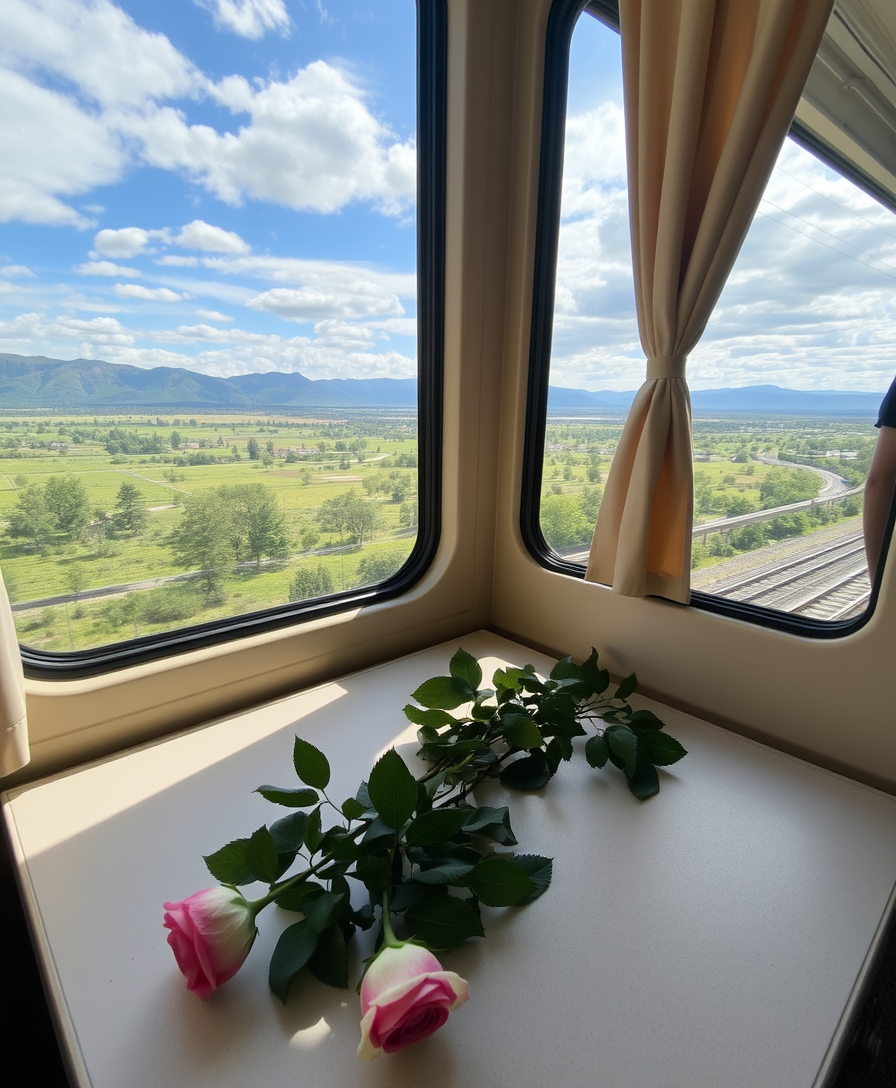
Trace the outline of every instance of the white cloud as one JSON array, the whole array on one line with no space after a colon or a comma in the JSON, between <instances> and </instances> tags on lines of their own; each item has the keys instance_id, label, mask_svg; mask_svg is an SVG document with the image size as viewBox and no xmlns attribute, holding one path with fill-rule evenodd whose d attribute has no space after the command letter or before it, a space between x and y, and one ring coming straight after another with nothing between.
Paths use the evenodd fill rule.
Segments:
<instances>
[{"instance_id":1,"label":"white cloud","mask_svg":"<svg viewBox=\"0 0 896 1088\"><path fill-rule=\"evenodd\" d=\"M81 110L62 94L38 86L16 72L0 70L0 145L3 149L3 183L0 187L0 221L16 220L85 229L93 222L59 198L87 192L96 186L117 181L127 160L118 143L100 119Z\"/></svg>"},{"instance_id":2,"label":"white cloud","mask_svg":"<svg viewBox=\"0 0 896 1088\"><path fill-rule=\"evenodd\" d=\"M234 320L232 316L226 315L217 311L212 310L198 309L196 312L197 316L211 321L226 322L230 322Z\"/></svg>"},{"instance_id":3,"label":"white cloud","mask_svg":"<svg viewBox=\"0 0 896 1088\"><path fill-rule=\"evenodd\" d=\"M205 82L201 75L164 35L144 30L110 0L4 0L0 7L0 63L24 73L51 73L74 83L83 95L105 107L140 106L149 98L174 98L197 92Z\"/></svg>"},{"instance_id":4,"label":"white cloud","mask_svg":"<svg viewBox=\"0 0 896 1088\"><path fill-rule=\"evenodd\" d=\"M367 348L372 345L374 338L372 331L366 325L354 325L336 320L326 320L317 323L314 327L315 336L328 345L336 345L357 350Z\"/></svg>"},{"instance_id":5,"label":"white cloud","mask_svg":"<svg viewBox=\"0 0 896 1088\"><path fill-rule=\"evenodd\" d=\"M83 345L102 345L125 347L134 344L134 336L114 318L100 317L87 320L64 316L48 320L42 314L30 313L21 315L10 322L0 322L0 339L18 341L27 346L25 354L35 351L43 344L76 340Z\"/></svg>"},{"instance_id":6,"label":"white cloud","mask_svg":"<svg viewBox=\"0 0 896 1088\"><path fill-rule=\"evenodd\" d=\"M687 367L693 389L766 383L799 388L884 389L891 379L896 348L896 226L893 215L793 144L787 144L729 280ZM582 388L637 389L646 371L635 316L624 160L616 107L607 104L569 122L558 261L551 371L551 384Z\"/></svg>"},{"instance_id":7,"label":"white cloud","mask_svg":"<svg viewBox=\"0 0 896 1088\"><path fill-rule=\"evenodd\" d=\"M99 254L106 257L131 258L141 253L146 247L150 240L150 233L138 227L127 227L119 229L104 229L98 232L94 240L94 247Z\"/></svg>"},{"instance_id":8,"label":"white cloud","mask_svg":"<svg viewBox=\"0 0 896 1088\"><path fill-rule=\"evenodd\" d=\"M203 250L208 252L242 254L248 253L250 248L238 234L207 223L202 220L195 220L185 225L172 240L177 245L183 248Z\"/></svg>"},{"instance_id":9,"label":"white cloud","mask_svg":"<svg viewBox=\"0 0 896 1088\"><path fill-rule=\"evenodd\" d=\"M203 324L192 326L179 326L173 334L169 333L158 334L158 339L177 339L185 342L206 341L212 341L222 343L255 343L276 344L282 339L276 335L252 333L238 329L221 329Z\"/></svg>"},{"instance_id":10,"label":"white cloud","mask_svg":"<svg viewBox=\"0 0 896 1088\"><path fill-rule=\"evenodd\" d=\"M196 267L201 263L199 258L192 256L170 255L165 255L155 259L155 263L162 266L185 267Z\"/></svg>"},{"instance_id":11,"label":"white cloud","mask_svg":"<svg viewBox=\"0 0 896 1088\"><path fill-rule=\"evenodd\" d=\"M142 276L141 272L136 269L116 264L109 261L91 261L75 266L75 270L83 275L102 276L108 276L115 277L120 276L138 278Z\"/></svg>"},{"instance_id":12,"label":"white cloud","mask_svg":"<svg viewBox=\"0 0 896 1088\"><path fill-rule=\"evenodd\" d=\"M411 203L416 189L416 151L412 140L401 144L367 107L364 92L337 69L323 61L314 61L285 82L270 82L255 90L243 81L240 85L240 109L250 113L252 122L235 133L220 133L206 125L189 125L183 112L168 106L148 106L143 112L121 115L121 132L141 143L144 160L166 170L183 170L221 200L237 206L247 197L281 204L295 209L331 213L354 201L371 201L386 214L397 214ZM208 89L223 106L234 107L236 83L231 79Z\"/></svg>"},{"instance_id":13,"label":"white cloud","mask_svg":"<svg viewBox=\"0 0 896 1088\"><path fill-rule=\"evenodd\" d=\"M351 285L348 291L327 291L308 286L300 289L275 288L261 294L247 303L250 308L271 313L286 320L301 322L318 321L328 318L344 318L359 317L375 314L391 314L402 313L403 309L396 295L385 292L375 283L359 281Z\"/></svg>"},{"instance_id":14,"label":"white cloud","mask_svg":"<svg viewBox=\"0 0 896 1088\"><path fill-rule=\"evenodd\" d=\"M35 273L26 266L20 265L8 265L0 267L0 276L9 277L34 277Z\"/></svg>"},{"instance_id":15,"label":"white cloud","mask_svg":"<svg viewBox=\"0 0 896 1088\"><path fill-rule=\"evenodd\" d=\"M290 27L290 20L283 0L195 0L198 5L212 12L215 24L219 28L226 28L241 36L251 39L259 39L269 30L275 30L287 35Z\"/></svg>"},{"instance_id":16,"label":"white cloud","mask_svg":"<svg viewBox=\"0 0 896 1088\"><path fill-rule=\"evenodd\" d=\"M177 302L188 296L178 294L167 288L148 288L141 285L131 284L117 284L112 288L115 294L123 298L131 298L150 301Z\"/></svg>"}]
</instances>

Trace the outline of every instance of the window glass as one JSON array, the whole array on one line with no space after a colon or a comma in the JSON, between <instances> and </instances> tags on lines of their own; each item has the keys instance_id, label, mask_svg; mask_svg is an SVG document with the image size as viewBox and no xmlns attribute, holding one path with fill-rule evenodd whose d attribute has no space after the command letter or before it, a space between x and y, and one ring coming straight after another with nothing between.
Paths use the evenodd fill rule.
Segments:
<instances>
[{"instance_id":1,"label":"window glass","mask_svg":"<svg viewBox=\"0 0 896 1088\"><path fill-rule=\"evenodd\" d=\"M416 16L414 0L195 0L5 0L0 7L0 75L6 107L0 114L0 221L0 559L21 641L35 650L78 651L374 585L401 569L417 539L416 246Z\"/></svg>"},{"instance_id":2,"label":"window glass","mask_svg":"<svg viewBox=\"0 0 896 1088\"><path fill-rule=\"evenodd\" d=\"M788 138L728 283L688 366L694 421L695 515L692 588L720 598L823 621L847 620L863 613L870 593L861 529L862 490L875 440L878 406L896 371L896 220L890 212ZM619 39L616 31L585 13L572 36L548 405L540 503L540 527L549 547L568 562L585 564L606 477L631 399L643 379L644 361L636 325L628 221Z\"/></svg>"}]
</instances>

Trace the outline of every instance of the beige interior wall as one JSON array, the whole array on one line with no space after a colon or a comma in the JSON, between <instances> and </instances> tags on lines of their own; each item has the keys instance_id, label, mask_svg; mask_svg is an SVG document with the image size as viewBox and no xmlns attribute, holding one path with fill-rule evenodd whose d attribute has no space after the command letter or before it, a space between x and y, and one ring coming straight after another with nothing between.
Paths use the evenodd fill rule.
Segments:
<instances>
[{"instance_id":1,"label":"beige interior wall","mask_svg":"<svg viewBox=\"0 0 896 1088\"><path fill-rule=\"evenodd\" d=\"M701 715L896 790L896 750L889 682L896 656L896 573L889 571L873 621L853 637L828 641L807 640L652 599L636 600L542 569L523 549L518 528L539 139L543 34L550 0L449 0L449 105L443 515L442 540L435 564L413 591L397 601L91 679L59 683L28 681L27 695L34 756L27 778L135 743L487 625L557 654L585 655L594 644L616 674L637 670L643 688Z\"/></svg>"}]
</instances>

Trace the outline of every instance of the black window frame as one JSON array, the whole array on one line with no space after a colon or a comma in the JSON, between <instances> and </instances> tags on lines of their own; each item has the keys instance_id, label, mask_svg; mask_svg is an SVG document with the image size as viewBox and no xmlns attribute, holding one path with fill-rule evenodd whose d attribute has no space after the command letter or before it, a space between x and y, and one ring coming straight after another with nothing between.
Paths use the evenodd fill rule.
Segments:
<instances>
[{"instance_id":1,"label":"black window frame","mask_svg":"<svg viewBox=\"0 0 896 1088\"><path fill-rule=\"evenodd\" d=\"M416 0L417 18L417 219L418 343L418 534L409 558L400 571L377 585L339 592L320 599L293 603L83 650L59 652L20 646L25 676L43 680L68 680L89 677L283 628L399 598L414 586L431 565L439 544L441 528L442 435L445 230L445 183L447 92L447 0Z\"/></svg>"},{"instance_id":2,"label":"black window frame","mask_svg":"<svg viewBox=\"0 0 896 1088\"><path fill-rule=\"evenodd\" d=\"M618 0L555 0L548 15L545 39L544 80L528 380L520 505L520 529L523 543L536 561L548 570L585 580L585 567L567 561L552 550L541 531L540 514L560 222L570 45L576 24L584 10L618 32L619 22ZM896 524L896 494L890 509L881 557L865 612L853 619L832 622L774 611L760 606L729 600L706 592L692 591L689 606L666 601L671 607L689 607L771 629L817 639L843 638L859 630L871 619L878 600L884 559ZM831 168L892 209L893 201L882 199L879 187L845 161L838 153L807 132L797 121L790 129L790 136Z\"/></svg>"}]
</instances>

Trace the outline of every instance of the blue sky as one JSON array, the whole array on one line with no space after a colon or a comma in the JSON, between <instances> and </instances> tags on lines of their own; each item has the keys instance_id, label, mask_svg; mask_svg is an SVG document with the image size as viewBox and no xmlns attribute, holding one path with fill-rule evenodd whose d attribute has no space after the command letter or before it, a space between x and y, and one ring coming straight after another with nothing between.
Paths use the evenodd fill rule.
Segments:
<instances>
[{"instance_id":1,"label":"blue sky","mask_svg":"<svg viewBox=\"0 0 896 1088\"><path fill-rule=\"evenodd\" d=\"M791 388L886 392L896 370L896 216L788 140L727 285L688 366L689 384L696 389L769 383ZM573 34L551 378L554 385L592 389L635 389L644 377L644 359L637 332L631 267L625 163L619 35L584 14Z\"/></svg>"},{"instance_id":2,"label":"blue sky","mask_svg":"<svg viewBox=\"0 0 896 1088\"><path fill-rule=\"evenodd\" d=\"M0 147L0 351L65 358L81 356L143 366L174 365L225 376L255 371L298 370L309 377L410 377L416 370L415 91L415 4L410 0L4 0L0 7Z\"/></svg>"}]
</instances>

